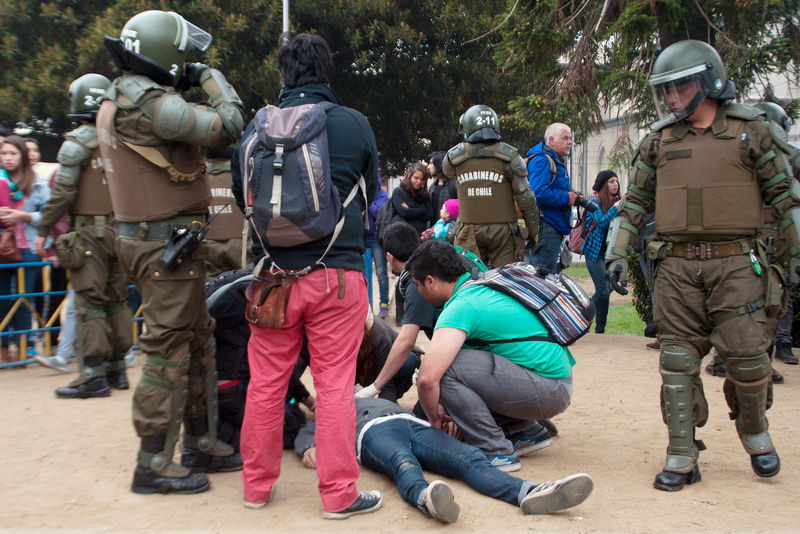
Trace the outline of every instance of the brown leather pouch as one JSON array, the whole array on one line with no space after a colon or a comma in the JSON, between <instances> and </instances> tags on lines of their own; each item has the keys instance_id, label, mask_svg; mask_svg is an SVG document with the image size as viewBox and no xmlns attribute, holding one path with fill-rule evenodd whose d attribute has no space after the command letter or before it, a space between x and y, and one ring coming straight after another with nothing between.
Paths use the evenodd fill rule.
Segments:
<instances>
[{"instance_id":1,"label":"brown leather pouch","mask_svg":"<svg viewBox=\"0 0 800 534\"><path fill-rule=\"evenodd\" d=\"M278 276L263 272L251 281L245 293L247 304L245 310L245 317L250 323L263 327L273 329L282 329L284 322L287 296L289 289L297 278L293 277Z\"/></svg>"}]
</instances>

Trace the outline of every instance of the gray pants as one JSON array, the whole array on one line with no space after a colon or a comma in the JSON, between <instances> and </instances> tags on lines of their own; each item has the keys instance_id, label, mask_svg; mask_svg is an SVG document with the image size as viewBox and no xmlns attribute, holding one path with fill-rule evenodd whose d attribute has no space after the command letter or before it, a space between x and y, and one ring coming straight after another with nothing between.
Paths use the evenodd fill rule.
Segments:
<instances>
[{"instance_id":1,"label":"gray pants","mask_svg":"<svg viewBox=\"0 0 800 534\"><path fill-rule=\"evenodd\" d=\"M523 433L537 425L537 420L550 418L566 410L570 403L572 392L572 378L555 379L543 377L494 353L479 350L461 349L440 381L440 402L461 430L464 441L482 450L488 457L513 454L513 446L508 437L518 433Z\"/></svg>"}]
</instances>

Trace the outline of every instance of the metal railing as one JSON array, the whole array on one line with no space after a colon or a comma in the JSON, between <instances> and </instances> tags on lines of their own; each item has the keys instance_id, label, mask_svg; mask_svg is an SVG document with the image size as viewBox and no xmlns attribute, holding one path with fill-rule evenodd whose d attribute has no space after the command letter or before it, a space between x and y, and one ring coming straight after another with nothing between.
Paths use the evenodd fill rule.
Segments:
<instances>
[{"instance_id":1,"label":"metal railing","mask_svg":"<svg viewBox=\"0 0 800 534\"><path fill-rule=\"evenodd\" d=\"M0 320L0 338L18 336L18 354L16 360L9 363L0 363L0 369L18 366L23 366L36 362L33 358L28 358L28 334L42 334L42 356L52 356L54 342L62 326L54 326L66 304L66 296L70 287L68 269L67 274L68 283L66 290L52 291L50 277L50 273L53 266L53 262L39 261L37 262L27 262L0 264L0 271L16 269L17 292L3 295L9 288L0 288L0 301L13 300L10 308ZM21 330L6 330L15 315L23 306L31 312L31 326L35 323L38 327ZM26 288L25 268L41 268L42 292L33 292L31 288ZM52 311L49 316L43 318L31 299L44 298L48 296L60 299L56 306L48 306ZM142 308L140 304L133 316L132 328L134 346L138 343L140 324L143 320L142 315ZM135 285L128 286L135 290Z\"/></svg>"}]
</instances>

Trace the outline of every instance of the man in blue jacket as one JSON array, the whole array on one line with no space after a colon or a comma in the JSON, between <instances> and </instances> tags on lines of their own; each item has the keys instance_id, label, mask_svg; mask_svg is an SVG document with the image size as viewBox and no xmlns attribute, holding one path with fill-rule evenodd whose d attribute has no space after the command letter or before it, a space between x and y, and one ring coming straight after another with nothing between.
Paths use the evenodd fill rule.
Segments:
<instances>
[{"instance_id":1,"label":"man in blue jacket","mask_svg":"<svg viewBox=\"0 0 800 534\"><path fill-rule=\"evenodd\" d=\"M528 177L531 189L534 193L540 212L539 238L537 244L528 254L528 262L532 265L542 266L552 273L558 271L558 260L563 237L570 233L570 222L571 208L578 195L571 188L566 166L562 160L570 153L572 142L572 131L566 124L554 123L547 127L545 134L545 141L531 148L526 154Z\"/></svg>"}]
</instances>

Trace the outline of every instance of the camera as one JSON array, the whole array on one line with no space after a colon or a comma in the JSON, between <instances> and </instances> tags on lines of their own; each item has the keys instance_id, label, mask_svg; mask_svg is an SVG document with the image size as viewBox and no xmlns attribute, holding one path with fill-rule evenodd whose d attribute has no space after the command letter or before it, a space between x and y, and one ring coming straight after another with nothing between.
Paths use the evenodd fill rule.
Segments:
<instances>
[{"instance_id":1,"label":"camera","mask_svg":"<svg viewBox=\"0 0 800 534\"><path fill-rule=\"evenodd\" d=\"M597 210L597 206L589 202L586 198L581 192L575 191L577 197L574 202L575 207L580 207L584 209L589 212L594 212Z\"/></svg>"}]
</instances>

